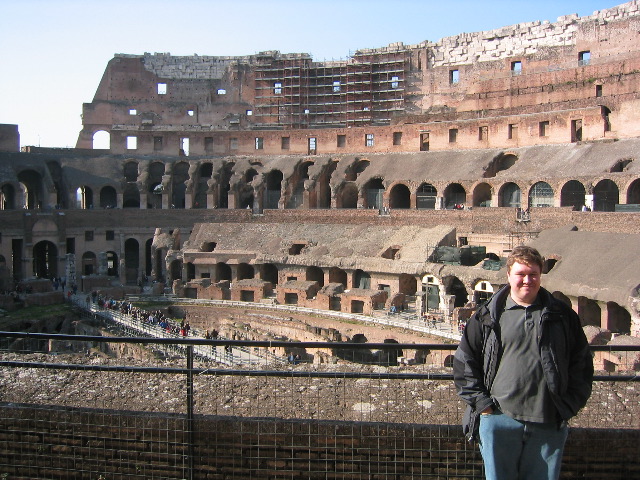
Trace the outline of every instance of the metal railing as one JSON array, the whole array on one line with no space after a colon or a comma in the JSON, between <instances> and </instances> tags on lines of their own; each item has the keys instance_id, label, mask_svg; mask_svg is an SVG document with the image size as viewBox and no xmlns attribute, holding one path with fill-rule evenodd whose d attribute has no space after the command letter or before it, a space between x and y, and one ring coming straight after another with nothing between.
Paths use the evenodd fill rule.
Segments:
<instances>
[{"instance_id":1,"label":"metal railing","mask_svg":"<svg viewBox=\"0 0 640 480\"><path fill-rule=\"evenodd\" d=\"M271 479L276 478L483 478L477 447L464 442L459 424L463 408L454 391L450 366L455 345L232 341L195 338L144 338L0 332L0 474L8 478L164 479L229 478ZM628 358L622 375L598 374L589 405L573 420L563 468L568 478L583 477L629 480L640 467L640 416L636 409L640 395L636 365L640 346L594 347L594 351ZM228 345L255 354L254 361L232 366L197 353L199 348L223 348ZM299 362L271 362L265 351L284 359L292 351L300 356Z\"/></svg>"}]
</instances>

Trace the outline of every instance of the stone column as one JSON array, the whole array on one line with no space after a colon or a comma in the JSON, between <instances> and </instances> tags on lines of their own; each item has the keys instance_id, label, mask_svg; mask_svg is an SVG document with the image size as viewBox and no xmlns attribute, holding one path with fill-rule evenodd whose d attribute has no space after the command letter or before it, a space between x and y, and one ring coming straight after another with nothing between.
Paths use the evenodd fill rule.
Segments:
<instances>
[{"instance_id":1,"label":"stone column","mask_svg":"<svg viewBox=\"0 0 640 480\"><path fill-rule=\"evenodd\" d=\"M66 283L69 289L73 284L77 285L76 260L75 254L68 253L66 256L66 267L65 269Z\"/></svg>"}]
</instances>

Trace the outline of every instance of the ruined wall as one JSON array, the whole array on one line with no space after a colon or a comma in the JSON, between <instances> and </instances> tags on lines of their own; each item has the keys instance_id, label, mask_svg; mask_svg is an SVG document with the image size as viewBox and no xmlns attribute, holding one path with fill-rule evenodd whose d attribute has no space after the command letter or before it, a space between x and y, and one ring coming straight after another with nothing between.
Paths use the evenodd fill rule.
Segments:
<instances>
[{"instance_id":1,"label":"ruined wall","mask_svg":"<svg viewBox=\"0 0 640 480\"><path fill-rule=\"evenodd\" d=\"M20 141L19 136L18 125L0 124L0 151L17 152L20 150Z\"/></svg>"}]
</instances>

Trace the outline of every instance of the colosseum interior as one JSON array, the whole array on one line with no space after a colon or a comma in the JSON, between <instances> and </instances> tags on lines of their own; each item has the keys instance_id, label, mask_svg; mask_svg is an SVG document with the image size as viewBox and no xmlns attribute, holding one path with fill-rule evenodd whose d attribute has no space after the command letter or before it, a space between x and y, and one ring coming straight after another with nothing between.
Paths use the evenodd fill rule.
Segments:
<instances>
[{"instance_id":1,"label":"colosseum interior","mask_svg":"<svg viewBox=\"0 0 640 480\"><path fill-rule=\"evenodd\" d=\"M367 314L403 307L450 316L472 308L507 281L502 261L515 244L534 244L547 259L543 285L573 306L583 322L608 342L637 343L640 336L640 125L640 7L635 0L585 17L570 14L550 23L536 21L410 45L399 43L357 52L345 61L315 62L309 54L266 51L243 57L173 56L168 53L116 54L108 63L91 102L83 105L83 126L74 149L20 147L18 125L0 125L0 289L6 291L29 279L63 277L84 291L100 288L115 296L147 289L186 297L272 303Z\"/></svg>"}]
</instances>

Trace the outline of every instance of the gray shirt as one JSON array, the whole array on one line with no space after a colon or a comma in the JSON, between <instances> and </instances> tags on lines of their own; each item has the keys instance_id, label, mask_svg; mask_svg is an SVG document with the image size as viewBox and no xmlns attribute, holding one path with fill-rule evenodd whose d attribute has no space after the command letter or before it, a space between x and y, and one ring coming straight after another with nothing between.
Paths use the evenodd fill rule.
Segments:
<instances>
[{"instance_id":1,"label":"gray shirt","mask_svg":"<svg viewBox=\"0 0 640 480\"><path fill-rule=\"evenodd\" d=\"M544 377L537 340L540 329L542 306L538 300L528 307L517 305L509 294L499 321L500 327L500 337L503 349L502 357L491 390L492 398L501 411L514 419L539 423L556 423L558 418L557 412L549 393Z\"/></svg>"}]
</instances>

